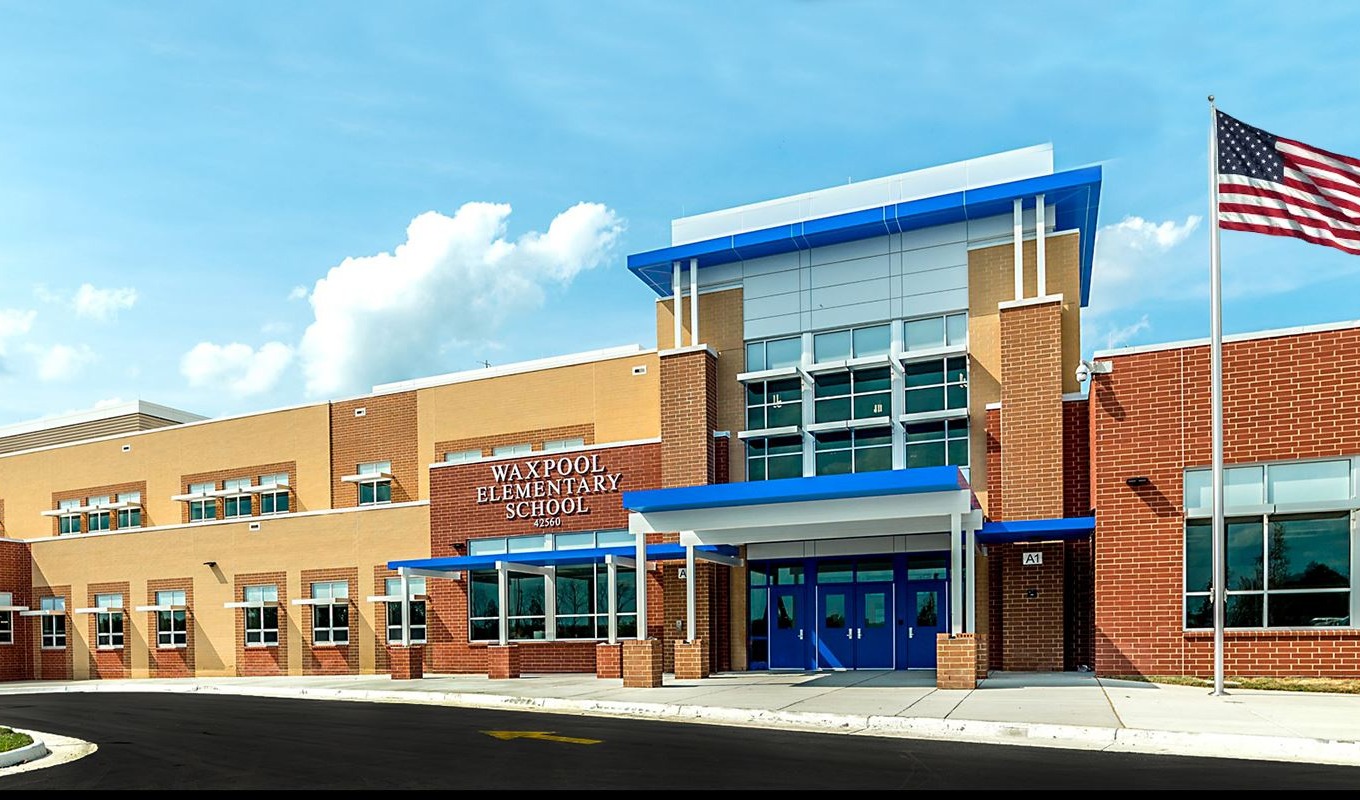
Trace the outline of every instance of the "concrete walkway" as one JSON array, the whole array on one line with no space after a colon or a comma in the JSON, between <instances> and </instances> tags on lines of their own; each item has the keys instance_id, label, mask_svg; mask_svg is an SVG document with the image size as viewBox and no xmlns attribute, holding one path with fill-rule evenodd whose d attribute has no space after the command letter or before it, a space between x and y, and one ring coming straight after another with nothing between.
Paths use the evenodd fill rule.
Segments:
<instances>
[{"instance_id":1,"label":"concrete walkway","mask_svg":"<svg viewBox=\"0 0 1360 800\"><path fill-rule=\"evenodd\" d=\"M376 702L401 702L484 708L618 716L882 736L892 736L1134 752L1312 762L1360 766L1360 695L1237 690L1225 698L1210 697L1206 689L1101 679L1081 673L995 673L973 691L937 690L931 672L862 671L831 673L729 673L697 681L667 679L660 689L628 689L618 680L602 680L589 675L533 675L511 680L490 680L481 676L431 676L415 681L393 681L387 676L155 679L0 683L0 719L3 723L4 696L40 692L192 692Z\"/></svg>"}]
</instances>

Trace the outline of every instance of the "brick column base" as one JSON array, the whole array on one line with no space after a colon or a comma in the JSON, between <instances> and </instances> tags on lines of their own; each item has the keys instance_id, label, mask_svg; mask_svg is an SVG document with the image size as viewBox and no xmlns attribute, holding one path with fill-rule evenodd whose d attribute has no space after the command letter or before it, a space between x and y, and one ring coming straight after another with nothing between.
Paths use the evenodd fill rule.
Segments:
<instances>
[{"instance_id":1,"label":"brick column base","mask_svg":"<svg viewBox=\"0 0 1360 800\"><path fill-rule=\"evenodd\" d=\"M623 655L623 647L622 643L610 644L606 642L597 645L596 652L596 670L597 678L604 679L618 679L623 677L622 659Z\"/></svg>"},{"instance_id":2,"label":"brick column base","mask_svg":"<svg viewBox=\"0 0 1360 800\"><path fill-rule=\"evenodd\" d=\"M514 644L488 646L488 677L492 679L507 679L520 677L521 671L521 660L518 645Z\"/></svg>"},{"instance_id":3,"label":"brick column base","mask_svg":"<svg viewBox=\"0 0 1360 800\"><path fill-rule=\"evenodd\" d=\"M971 690L977 687L978 656L976 639L973 634L967 633L956 634L940 633L937 637L937 689L958 689Z\"/></svg>"},{"instance_id":4,"label":"brick column base","mask_svg":"<svg viewBox=\"0 0 1360 800\"><path fill-rule=\"evenodd\" d=\"M976 679L981 680L987 678L989 671L989 654L988 641L987 636L975 637L977 658Z\"/></svg>"},{"instance_id":5,"label":"brick column base","mask_svg":"<svg viewBox=\"0 0 1360 800\"><path fill-rule=\"evenodd\" d=\"M677 679L694 680L709 677L709 645L707 639L699 638L691 642L676 641L674 647L674 655L675 663L674 674Z\"/></svg>"},{"instance_id":6,"label":"brick column base","mask_svg":"<svg viewBox=\"0 0 1360 800\"><path fill-rule=\"evenodd\" d=\"M645 640L628 640L623 643L623 676L624 686L628 688L652 688L662 686L663 660L662 641L653 637Z\"/></svg>"},{"instance_id":7,"label":"brick column base","mask_svg":"<svg viewBox=\"0 0 1360 800\"><path fill-rule=\"evenodd\" d=\"M403 647L397 646L388 646L388 659L392 680L407 680L423 678L423 662L424 648L420 646Z\"/></svg>"}]
</instances>

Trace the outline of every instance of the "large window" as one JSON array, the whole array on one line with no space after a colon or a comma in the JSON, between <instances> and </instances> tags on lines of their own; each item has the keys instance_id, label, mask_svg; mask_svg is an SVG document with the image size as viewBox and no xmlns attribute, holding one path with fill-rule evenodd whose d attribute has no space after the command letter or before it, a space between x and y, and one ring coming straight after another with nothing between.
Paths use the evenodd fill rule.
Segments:
<instances>
[{"instance_id":1,"label":"large window","mask_svg":"<svg viewBox=\"0 0 1360 800\"><path fill-rule=\"evenodd\" d=\"M947 315L908 320L904 323L903 348L905 352L934 350L949 347L962 347L967 345L967 313L960 312Z\"/></svg>"},{"instance_id":2,"label":"large window","mask_svg":"<svg viewBox=\"0 0 1360 800\"><path fill-rule=\"evenodd\" d=\"M802 421L802 386L800 378L794 377L776 380L753 381L746 384L747 409L747 430L756 430L800 425Z\"/></svg>"},{"instance_id":3,"label":"large window","mask_svg":"<svg viewBox=\"0 0 1360 800\"><path fill-rule=\"evenodd\" d=\"M411 611L410 632L410 644L424 644L427 639L426 603L424 599L410 599L409 603ZM386 630L388 643L399 645L402 641L402 602L389 600L386 604ZM426 595L426 585L424 577L409 577L408 582L409 596L413 598ZM385 583L386 595L390 597L401 597L401 578L388 578Z\"/></svg>"},{"instance_id":4,"label":"large window","mask_svg":"<svg viewBox=\"0 0 1360 800\"><path fill-rule=\"evenodd\" d=\"M277 585L270 584L248 585L243 588L243 600L250 605L244 608L244 634L246 647L277 647L279 640L279 610L277 606L278 596Z\"/></svg>"},{"instance_id":5,"label":"large window","mask_svg":"<svg viewBox=\"0 0 1360 800\"><path fill-rule=\"evenodd\" d=\"M555 572L556 594L556 635L558 639L606 638L608 634L608 567L602 563L558 567ZM636 611L635 572L618 568L616 578L616 599L618 610L617 635L626 637L636 635Z\"/></svg>"},{"instance_id":6,"label":"large window","mask_svg":"<svg viewBox=\"0 0 1360 800\"><path fill-rule=\"evenodd\" d=\"M949 465L967 467L969 462L969 438L968 419L959 419L909 424L905 426L905 460L907 468Z\"/></svg>"},{"instance_id":7,"label":"large window","mask_svg":"<svg viewBox=\"0 0 1360 800\"><path fill-rule=\"evenodd\" d=\"M892 432L890 427L840 431L830 431L816 434L816 474L828 475L885 470L892 468Z\"/></svg>"},{"instance_id":8,"label":"large window","mask_svg":"<svg viewBox=\"0 0 1360 800\"><path fill-rule=\"evenodd\" d=\"M891 349L891 329L887 323L879 325L819 333L813 337L814 361L819 363L888 354Z\"/></svg>"},{"instance_id":9,"label":"large window","mask_svg":"<svg viewBox=\"0 0 1360 800\"><path fill-rule=\"evenodd\" d=\"M525 640L546 638L546 617L545 576L512 573L508 574L508 638ZM471 630L473 639L498 639L499 626L498 580L496 571L471 572L472 584Z\"/></svg>"},{"instance_id":10,"label":"large window","mask_svg":"<svg viewBox=\"0 0 1360 800\"><path fill-rule=\"evenodd\" d=\"M259 476L259 487L277 487L271 490L264 490L259 493L260 511L262 515L287 513L290 509L289 479L287 473L278 473Z\"/></svg>"},{"instance_id":11,"label":"large window","mask_svg":"<svg viewBox=\"0 0 1360 800\"><path fill-rule=\"evenodd\" d=\"M746 370L752 372L783 368L796 367L800 364L802 353L802 339L798 336L779 339L751 342L746 345Z\"/></svg>"},{"instance_id":12,"label":"large window","mask_svg":"<svg viewBox=\"0 0 1360 800\"><path fill-rule=\"evenodd\" d=\"M751 439L746 441L747 457L747 480L770 480L784 478L799 477L803 476L803 453L802 436L796 434L791 436Z\"/></svg>"},{"instance_id":13,"label":"large window","mask_svg":"<svg viewBox=\"0 0 1360 800\"><path fill-rule=\"evenodd\" d=\"M1351 626L1351 553L1353 538L1351 511L1226 518L1226 589L1225 626L1235 628L1287 628ZM1185 535L1186 628L1208 628L1213 626L1212 585L1212 530L1209 518L1188 520Z\"/></svg>"},{"instance_id":14,"label":"large window","mask_svg":"<svg viewBox=\"0 0 1360 800\"><path fill-rule=\"evenodd\" d=\"M100 510L111 504L109 495L89 497L88 504L92 509L87 515L87 532L107 531L111 529L111 522L112 512L105 510Z\"/></svg>"},{"instance_id":15,"label":"large window","mask_svg":"<svg viewBox=\"0 0 1360 800\"><path fill-rule=\"evenodd\" d=\"M247 477L239 478L229 479L224 482L224 491L235 493L224 497L223 517L228 519L232 518L247 517L252 515L252 497L247 491L251 486L251 479Z\"/></svg>"},{"instance_id":16,"label":"large window","mask_svg":"<svg viewBox=\"0 0 1360 800\"><path fill-rule=\"evenodd\" d=\"M818 423L886 417L891 414L891 381L889 367L884 367L817 375L815 382L815 419Z\"/></svg>"},{"instance_id":17,"label":"large window","mask_svg":"<svg viewBox=\"0 0 1360 800\"><path fill-rule=\"evenodd\" d=\"M967 356L960 356L907 362L904 366L906 389L905 412L909 414L925 412L966 409L968 401L967 384Z\"/></svg>"},{"instance_id":18,"label":"large window","mask_svg":"<svg viewBox=\"0 0 1360 800\"><path fill-rule=\"evenodd\" d=\"M204 497L199 499L191 500L189 504L189 516L190 522L213 520L217 518L217 499ZM216 491L216 485L212 482L189 484L189 494L202 495Z\"/></svg>"},{"instance_id":19,"label":"large window","mask_svg":"<svg viewBox=\"0 0 1360 800\"><path fill-rule=\"evenodd\" d=\"M187 646L187 610L186 591L181 590L156 591L156 621L157 647L162 649L183 648Z\"/></svg>"},{"instance_id":20,"label":"large window","mask_svg":"<svg viewBox=\"0 0 1360 800\"><path fill-rule=\"evenodd\" d=\"M311 584L311 597L318 602L313 607L313 643L321 645L341 645L349 643L349 624L348 583L344 581L316 582Z\"/></svg>"},{"instance_id":21,"label":"large window","mask_svg":"<svg viewBox=\"0 0 1360 800\"><path fill-rule=\"evenodd\" d=\"M98 594L95 598L96 643L97 649L121 649L124 644L124 622L123 599L122 594Z\"/></svg>"},{"instance_id":22,"label":"large window","mask_svg":"<svg viewBox=\"0 0 1360 800\"><path fill-rule=\"evenodd\" d=\"M391 502L391 481L390 477L391 465L390 460L381 462L370 462L359 464L357 469L360 476L372 476L358 482L358 495L359 505L368 505L383 504Z\"/></svg>"},{"instance_id":23,"label":"large window","mask_svg":"<svg viewBox=\"0 0 1360 800\"><path fill-rule=\"evenodd\" d=\"M118 498L120 503L129 503L136 507L120 509L118 513L118 529L140 528L142 526L141 491L136 491L119 493Z\"/></svg>"},{"instance_id":24,"label":"large window","mask_svg":"<svg viewBox=\"0 0 1360 800\"><path fill-rule=\"evenodd\" d=\"M59 535L78 534L82 532L82 516L76 509L81 508L81 501L77 499L69 499L58 502L58 511L69 512L58 517Z\"/></svg>"},{"instance_id":25,"label":"large window","mask_svg":"<svg viewBox=\"0 0 1360 800\"><path fill-rule=\"evenodd\" d=\"M40 611L47 612L41 616L40 631L41 647L45 649L60 649L66 647L66 603L64 597L41 597L40 602Z\"/></svg>"},{"instance_id":26,"label":"large window","mask_svg":"<svg viewBox=\"0 0 1360 800\"><path fill-rule=\"evenodd\" d=\"M0 610L0 645L8 645L13 644L13 612L9 610ZM0 592L0 607L13 605L13 600L12 593Z\"/></svg>"}]
</instances>

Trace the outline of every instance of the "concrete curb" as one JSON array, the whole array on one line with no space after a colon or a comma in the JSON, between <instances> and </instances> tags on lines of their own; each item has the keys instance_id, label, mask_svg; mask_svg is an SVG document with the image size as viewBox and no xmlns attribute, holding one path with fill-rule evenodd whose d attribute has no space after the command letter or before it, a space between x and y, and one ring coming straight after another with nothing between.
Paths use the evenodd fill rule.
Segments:
<instances>
[{"instance_id":1,"label":"concrete curb","mask_svg":"<svg viewBox=\"0 0 1360 800\"><path fill-rule=\"evenodd\" d=\"M29 745L11 750L0 752L0 769L11 767L38 759L47 756L49 751L43 740L29 731L21 731L31 736L33 740Z\"/></svg>"},{"instance_id":2,"label":"concrete curb","mask_svg":"<svg viewBox=\"0 0 1360 800\"><path fill-rule=\"evenodd\" d=\"M483 693L201 684L188 683L128 684L92 682L72 685L23 687L7 694L83 692L140 692L195 693L276 698L420 704L495 710L533 711L594 716L624 717L815 732L1118 752L1278 761L1360 766L1360 740L1340 740L1225 733L1204 733L1016 722L804 712L665 703L499 695Z\"/></svg>"}]
</instances>

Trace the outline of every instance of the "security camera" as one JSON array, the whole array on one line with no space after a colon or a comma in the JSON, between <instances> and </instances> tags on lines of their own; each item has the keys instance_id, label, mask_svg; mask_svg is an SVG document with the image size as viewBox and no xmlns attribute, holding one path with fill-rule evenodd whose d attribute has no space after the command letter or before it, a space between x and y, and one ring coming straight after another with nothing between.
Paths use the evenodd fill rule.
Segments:
<instances>
[{"instance_id":1,"label":"security camera","mask_svg":"<svg viewBox=\"0 0 1360 800\"><path fill-rule=\"evenodd\" d=\"M1090 378L1091 372L1090 367L1083 361L1076 366L1075 373L1076 380L1080 383L1084 383Z\"/></svg>"}]
</instances>

